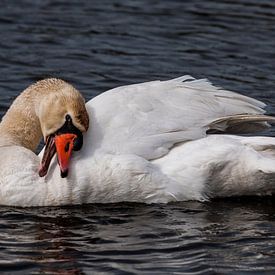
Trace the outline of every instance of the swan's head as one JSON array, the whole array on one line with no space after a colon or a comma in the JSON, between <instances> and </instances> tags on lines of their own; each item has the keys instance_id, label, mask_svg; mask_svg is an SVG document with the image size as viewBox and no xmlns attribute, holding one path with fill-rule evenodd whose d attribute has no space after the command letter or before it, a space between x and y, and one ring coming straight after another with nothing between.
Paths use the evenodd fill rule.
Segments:
<instances>
[{"instance_id":1,"label":"swan's head","mask_svg":"<svg viewBox=\"0 0 275 275\"><path fill-rule=\"evenodd\" d=\"M47 86L47 94L41 100L36 111L40 121L41 128L45 143L45 148L39 172L40 176L46 176L52 157L57 153L58 162L60 167L62 177L66 177L68 173L69 161L73 150L77 151L81 149L83 142L83 138L82 133L87 131L89 124L89 118L85 107L85 103L84 99L78 91L74 87L63 81L58 79L47 79L36 83L40 85Z\"/></svg>"}]
</instances>

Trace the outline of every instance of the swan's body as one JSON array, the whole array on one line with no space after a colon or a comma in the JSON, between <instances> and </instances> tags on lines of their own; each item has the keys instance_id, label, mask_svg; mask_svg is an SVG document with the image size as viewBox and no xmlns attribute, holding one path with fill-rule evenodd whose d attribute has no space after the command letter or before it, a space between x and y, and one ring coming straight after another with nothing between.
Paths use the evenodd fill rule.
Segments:
<instances>
[{"instance_id":1,"label":"swan's body","mask_svg":"<svg viewBox=\"0 0 275 275\"><path fill-rule=\"evenodd\" d=\"M8 205L33 206L130 201L151 203L184 200L203 200L213 197L224 197L238 195L265 195L275 193L275 139L270 137L243 137L231 135L206 135L207 131L237 133L253 132L268 126L266 121L274 121L274 118L263 115L264 104L254 99L216 88L204 80L194 80L187 76L164 82L157 81L121 87L106 92L89 101L86 106L91 121L88 132L84 138L84 145L81 151L74 154L68 178L60 178L60 171L54 160L45 179L37 175L39 159L30 151L21 147L20 159L13 166L10 161L18 155L18 147L10 146L0 148L1 156L1 172L0 203Z\"/></svg>"}]
</instances>

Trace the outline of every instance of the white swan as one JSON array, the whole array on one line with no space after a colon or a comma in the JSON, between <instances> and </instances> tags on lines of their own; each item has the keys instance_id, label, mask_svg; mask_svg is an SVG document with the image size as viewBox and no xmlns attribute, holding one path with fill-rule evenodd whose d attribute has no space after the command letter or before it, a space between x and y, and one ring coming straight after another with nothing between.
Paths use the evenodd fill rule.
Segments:
<instances>
[{"instance_id":1,"label":"white swan","mask_svg":"<svg viewBox=\"0 0 275 275\"><path fill-rule=\"evenodd\" d=\"M261 195L272 194L275 190L275 139L271 137L245 137L230 135L210 135L206 133L227 132L232 134L254 132L268 127L267 121L274 122L274 117L264 116L263 103L251 98L217 88L206 80L196 80L188 75L167 81L156 81L120 87L106 92L89 101L86 106L90 119L89 131L84 135L84 143L81 151L74 153L71 161L69 175L65 178L60 177L60 167L53 161L45 178L38 178L37 173L38 161L29 150L20 146L20 156L11 146L1 147L1 170L0 203L8 205L33 206L130 201L151 203L158 202L164 203L181 200L206 200L212 197L224 197L238 195ZM55 127L45 127L52 112L52 106L45 106L44 112L49 113L41 123L42 129L53 129L47 135L55 134L64 123L64 116L68 110L52 117L51 123L56 123L54 119L58 117L59 121ZM83 133L87 128L84 122L76 124L73 118L73 126ZM0 137L5 130L4 119L0 126ZM37 120L27 127L39 127ZM18 145L27 147L21 141ZM11 110L6 114L7 118ZM18 107L13 105L12 109Z\"/></svg>"}]
</instances>

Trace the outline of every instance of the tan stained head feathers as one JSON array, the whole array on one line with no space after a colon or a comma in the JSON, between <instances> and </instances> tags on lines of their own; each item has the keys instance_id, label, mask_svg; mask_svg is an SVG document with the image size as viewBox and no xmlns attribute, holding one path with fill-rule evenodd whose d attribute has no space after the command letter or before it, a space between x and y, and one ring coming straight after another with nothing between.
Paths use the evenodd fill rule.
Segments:
<instances>
[{"instance_id":1,"label":"tan stained head feathers","mask_svg":"<svg viewBox=\"0 0 275 275\"><path fill-rule=\"evenodd\" d=\"M89 118L85 107L85 103L84 99L81 95L73 86L62 80L58 79L47 79L40 81L29 87L35 90L39 93L45 93L48 95L44 95L40 102L35 104L38 108L36 111L38 117L39 117L41 128L44 138L51 134L52 134L62 127L66 120L66 115L70 115L73 125L78 128L82 132L86 132L88 128L89 124ZM38 98L39 101L39 95Z\"/></svg>"},{"instance_id":2,"label":"tan stained head feathers","mask_svg":"<svg viewBox=\"0 0 275 275\"><path fill-rule=\"evenodd\" d=\"M51 78L49 79L41 80L25 89L15 100L3 118L0 124L0 135L5 144L12 144L22 146L34 151L38 145L43 135L45 140L47 136L55 133L65 122L66 115L69 114L72 120L73 125L82 132L87 131L89 124L89 118L85 106L84 98L81 95L73 86L60 79Z\"/></svg>"}]
</instances>

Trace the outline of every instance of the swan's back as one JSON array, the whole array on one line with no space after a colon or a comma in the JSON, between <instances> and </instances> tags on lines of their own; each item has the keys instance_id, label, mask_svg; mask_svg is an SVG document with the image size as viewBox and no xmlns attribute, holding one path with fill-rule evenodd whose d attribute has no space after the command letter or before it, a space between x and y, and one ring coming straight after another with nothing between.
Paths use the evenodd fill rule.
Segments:
<instances>
[{"instance_id":1,"label":"swan's back","mask_svg":"<svg viewBox=\"0 0 275 275\"><path fill-rule=\"evenodd\" d=\"M207 79L196 80L188 75L168 81L156 81L119 87L101 94L87 103L87 108L91 119L90 130L87 137L86 149L91 155L97 150L103 150L110 153L127 154L125 153L135 154L148 160L162 157L177 143L203 138L209 130L227 131L236 129L235 124L243 132L256 131L268 126L265 122L269 119L263 116L265 104L257 100L232 92L215 87ZM249 117L244 117L244 114L249 114Z\"/></svg>"}]
</instances>

